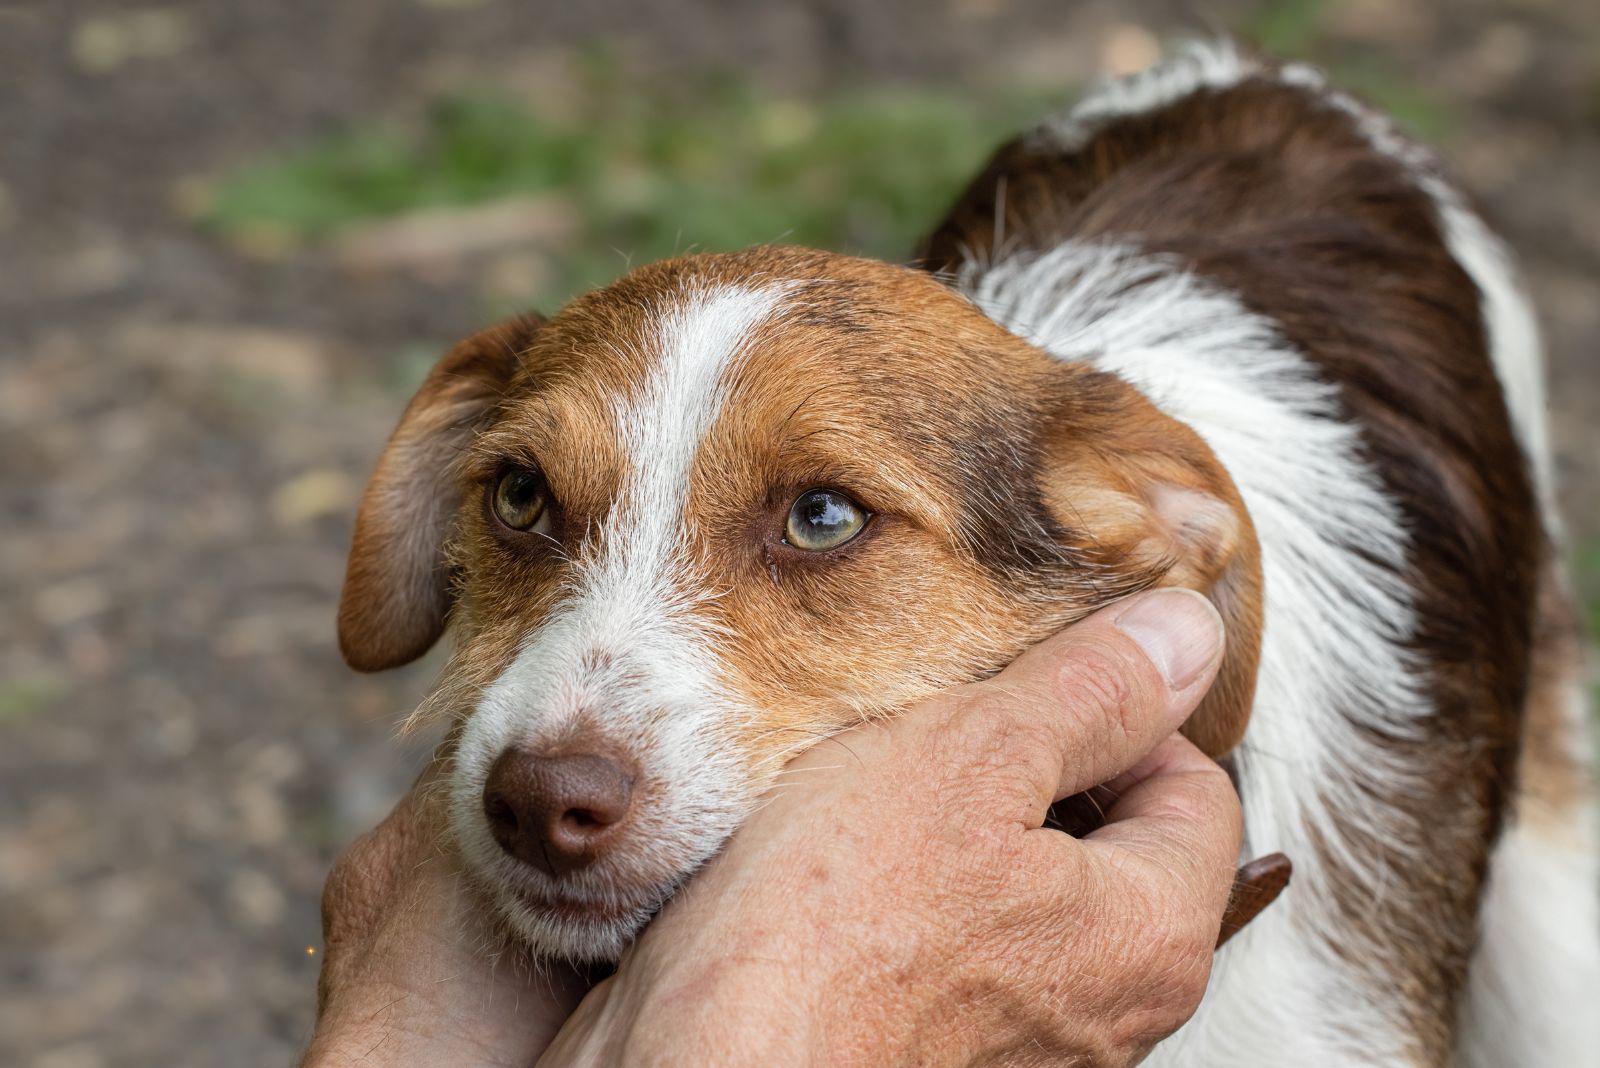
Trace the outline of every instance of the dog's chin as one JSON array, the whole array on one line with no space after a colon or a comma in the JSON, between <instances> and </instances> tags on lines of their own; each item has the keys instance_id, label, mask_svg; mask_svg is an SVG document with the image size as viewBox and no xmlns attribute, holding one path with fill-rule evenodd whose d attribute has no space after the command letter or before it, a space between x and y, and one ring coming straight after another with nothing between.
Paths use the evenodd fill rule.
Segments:
<instances>
[{"instance_id":1,"label":"dog's chin","mask_svg":"<svg viewBox=\"0 0 1600 1068\"><path fill-rule=\"evenodd\" d=\"M491 890L492 905L509 932L537 957L579 963L614 963L658 910L666 894L652 895L638 903L595 902L502 886Z\"/></svg>"}]
</instances>

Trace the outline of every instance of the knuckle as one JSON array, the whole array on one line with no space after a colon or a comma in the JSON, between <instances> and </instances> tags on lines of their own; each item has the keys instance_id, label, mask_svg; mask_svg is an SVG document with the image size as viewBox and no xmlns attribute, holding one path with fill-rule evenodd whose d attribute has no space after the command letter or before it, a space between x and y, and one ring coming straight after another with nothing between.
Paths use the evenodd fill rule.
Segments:
<instances>
[{"instance_id":1,"label":"knuckle","mask_svg":"<svg viewBox=\"0 0 1600 1068\"><path fill-rule=\"evenodd\" d=\"M1126 1002L1110 1024L1109 1044L1112 1048L1139 1053L1144 1052L1182 1027L1194 1014L1201 1002L1208 984L1210 968L1208 963L1184 971L1173 973L1160 982L1147 985L1138 997Z\"/></svg>"},{"instance_id":2,"label":"knuckle","mask_svg":"<svg viewBox=\"0 0 1600 1068\"><path fill-rule=\"evenodd\" d=\"M1219 815L1237 831L1242 830L1243 816L1242 802L1232 778L1223 766L1207 758L1199 769L1203 793L1217 800L1222 811Z\"/></svg>"},{"instance_id":3,"label":"knuckle","mask_svg":"<svg viewBox=\"0 0 1600 1068\"><path fill-rule=\"evenodd\" d=\"M1179 1015L1174 1022L1174 1027L1179 1026L1192 1015L1201 1002L1208 987L1212 961L1209 944L1205 954L1196 956L1189 967L1168 977L1168 1002Z\"/></svg>"},{"instance_id":4,"label":"knuckle","mask_svg":"<svg viewBox=\"0 0 1600 1068\"><path fill-rule=\"evenodd\" d=\"M978 697L959 690L946 695L916 712L923 720L919 750L913 762L914 767L941 770L950 769L969 746L969 737L980 714Z\"/></svg>"},{"instance_id":5,"label":"knuckle","mask_svg":"<svg viewBox=\"0 0 1600 1068\"><path fill-rule=\"evenodd\" d=\"M965 747L993 720L994 703L987 689L976 685L951 692L935 704L930 722L932 743L936 748L947 751Z\"/></svg>"},{"instance_id":6,"label":"knuckle","mask_svg":"<svg viewBox=\"0 0 1600 1068\"><path fill-rule=\"evenodd\" d=\"M1180 1028L1199 1007L1208 986L1212 962L1211 939L1197 936L1197 926L1177 918L1175 913L1150 911L1135 944L1129 947L1130 965L1128 993L1112 1026L1114 1043L1124 1048L1148 1047Z\"/></svg>"},{"instance_id":7,"label":"knuckle","mask_svg":"<svg viewBox=\"0 0 1600 1068\"><path fill-rule=\"evenodd\" d=\"M1210 975L1210 960L1208 956L1190 960L1163 973L1150 988L1148 1005L1150 1029L1167 1035L1182 1026L1197 1010L1207 989Z\"/></svg>"},{"instance_id":8,"label":"knuckle","mask_svg":"<svg viewBox=\"0 0 1600 1068\"><path fill-rule=\"evenodd\" d=\"M1196 805L1204 814L1206 820L1217 832L1211 837L1220 850L1230 872L1243 835L1243 806L1231 777L1222 767L1208 760L1205 765L1197 770Z\"/></svg>"},{"instance_id":9,"label":"knuckle","mask_svg":"<svg viewBox=\"0 0 1600 1068\"><path fill-rule=\"evenodd\" d=\"M1224 797L1237 797L1232 780L1225 769L1215 761L1195 751L1185 763L1183 769L1186 774L1192 777L1202 795L1207 798Z\"/></svg>"},{"instance_id":10,"label":"knuckle","mask_svg":"<svg viewBox=\"0 0 1600 1068\"><path fill-rule=\"evenodd\" d=\"M1040 784L1056 780L1061 759L1061 741L1058 729L1050 722L1055 710L1022 704L1012 695L1004 695L993 700L973 700L964 719L950 735L950 767L961 767L967 787L987 797L992 805L1004 799L1026 798L1031 804Z\"/></svg>"},{"instance_id":11,"label":"knuckle","mask_svg":"<svg viewBox=\"0 0 1600 1068\"><path fill-rule=\"evenodd\" d=\"M1124 857L1118 869L1117 882L1121 914L1128 928L1130 956L1142 975L1156 977L1187 969L1196 962L1209 962L1215 941L1214 914L1191 884L1193 880L1186 874Z\"/></svg>"},{"instance_id":12,"label":"knuckle","mask_svg":"<svg viewBox=\"0 0 1600 1068\"><path fill-rule=\"evenodd\" d=\"M373 850L372 832L367 832L355 841L335 860L325 880L320 904L324 938L330 938L341 930L348 921L352 906L360 899L364 873L370 865L370 856Z\"/></svg>"},{"instance_id":13,"label":"knuckle","mask_svg":"<svg viewBox=\"0 0 1600 1068\"><path fill-rule=\"evenodd\" d=\"M1199 974L1202 993L1216 935L1195 911L1183 903L1166 902L1166 907L1148 910L1149 920L1139 933L1139 953L1144 973L1169 999L1190 991L1181 985Z\"/></svg>"},{"instance_id":14,"label":"knuckle","mask_svg":"<svg viewBox=\"0 0 1600 1068\"><path fill-rule=\"evenodd\" d=\"M1016 824L992 819L987 821L976 821L963 836L959 849L953 851L941 866L942 882L954 901L998 903L1012 896L1016 888L1017 871L1021 858L1021 827Z\"/></svg>"},{"instance_id":15,"label":"knuckle","mask_svg":"<svg viewBox=\"0 0 1600 1068\"><path fill-rule=\"evenodd\" d=\"M1047 721L1050 709L1017 708L1014 697L975 688L959 698L939 734L938 748L948 767L963 769L975 784L1003 783L1036 760L1041 753L1052 754L1057 746Z\"/></svg>"}]
</instances>

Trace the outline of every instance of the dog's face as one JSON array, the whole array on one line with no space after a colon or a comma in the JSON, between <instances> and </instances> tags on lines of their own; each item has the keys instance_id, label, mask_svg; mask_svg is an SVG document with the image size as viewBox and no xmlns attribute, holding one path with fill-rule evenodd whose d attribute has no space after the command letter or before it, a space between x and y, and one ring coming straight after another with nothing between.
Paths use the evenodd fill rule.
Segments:
<instances>
[{"instance_id":1,"label":"dog's face","mask_svg":"<svg viewBox=\"0 0 1600 1068\"><path fill-rule=\"evenodd\" d=\"M1232 487L1202 444L1119 381L1052 358L1006 332L933 278L904 268L799 250L766 249L655 264L572 304L552 321L518 320L467 339L446 357L407 409L363 501L340 616L341 643L352 665L372 671L420 656L451 620L455 651L431 706L456 720L450 823L463 857L513 929L541 953L577 959L613 958L679 882L722 844L794 752L862 718L892 712L935 690L993 672L1034 641L1111 599L1153 584L1190 584L1213 594L1236 632L1222 686L1196 721L1204 745L1218 752L1238 739L1253 677L1260 580L1251 532Z\"/></svg>"}]
</instances>

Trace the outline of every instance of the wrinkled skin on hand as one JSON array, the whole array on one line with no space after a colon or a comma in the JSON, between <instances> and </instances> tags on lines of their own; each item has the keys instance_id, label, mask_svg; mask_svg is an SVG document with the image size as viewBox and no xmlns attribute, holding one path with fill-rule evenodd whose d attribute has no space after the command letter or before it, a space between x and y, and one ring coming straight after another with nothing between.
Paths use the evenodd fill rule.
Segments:
<instances>
[{"instance_id":1,"label":"wrinkled skin on hand","mask_svg":"<svg viewBox=\"0 0 1600 1068\"><path fill-rule=\"evenodd\" d=\"M386 822L351 848L330 877L324 901L327 943L317 1035L305 1063L544 1065L1133 1065L1192 1014L1205 990L1214 945L1271 900L1287 869L1276 861L1258 866L1254 894L1237 898L1224 923L1239 842L1240 808L1226 773L1175 732L1209 686L1221 654L1221 629L1209 604L1183 591L1156 591L1110 607L1030 652L997 677L929 700L894 721L857 728L804 753L766 803L648 927L611 976L593 988L566 968L537 971L505 944L460 879L427 776ZM1043 826L1051 802L1098 785L1106 823L1080 840Z\"/></svg>"}]
</instances>

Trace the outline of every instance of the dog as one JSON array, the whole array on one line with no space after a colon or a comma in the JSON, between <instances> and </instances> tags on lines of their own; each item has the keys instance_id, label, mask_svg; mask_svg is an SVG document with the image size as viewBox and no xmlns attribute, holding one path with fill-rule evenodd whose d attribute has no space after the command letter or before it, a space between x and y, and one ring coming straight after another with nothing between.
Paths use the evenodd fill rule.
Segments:
<instances>
[{"instance_id":1,"label":"dog","mask_svg":"<svg viewBox=\"0 0 1600 1068\"><path fill-rule=\"evenodd\" d=\"M362 498L338 618L343 656L363 672L410 662L451 630L454 652L421 714L454 724L449 824L465 864L507 926L540 955L612 960L682 881L722 845L795 753L833 732L998 670L1025 648L1112 600L1153 586L1189 586L1213 600L1229 633L1219 677L1185 733L1233 771L1245 809L1246 856L1281 849L1298 868L1285 898L1220 951L1206 1002L1148 1064L1563 1066L1591 1063L1600 1044L1600 909L1578 628L1560 565L1537 329L1506 252L1429 153L1306 65L1270 63L1226 42L1201 42L1144 73L1099 85L1069 111L1000 149L907 267L788 247L688 256L644 267L544 318L518 317L461 341L435 367L406 409Z\"/></svg>"}]
</instances>

